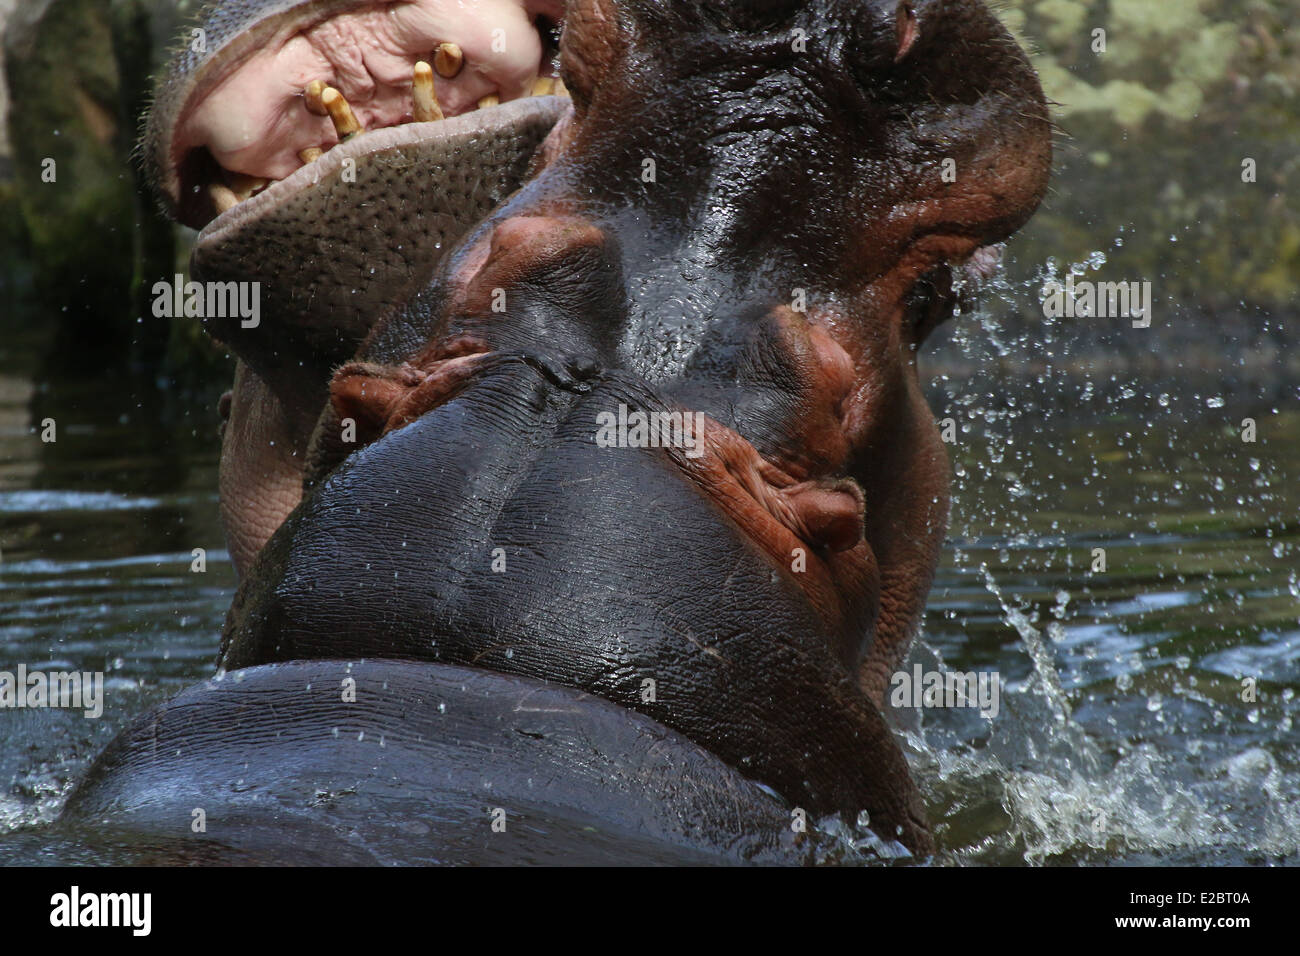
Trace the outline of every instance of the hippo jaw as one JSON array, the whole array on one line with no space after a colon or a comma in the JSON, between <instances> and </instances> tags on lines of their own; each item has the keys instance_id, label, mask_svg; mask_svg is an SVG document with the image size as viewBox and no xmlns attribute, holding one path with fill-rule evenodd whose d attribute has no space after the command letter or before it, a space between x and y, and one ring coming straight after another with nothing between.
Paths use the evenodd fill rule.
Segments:
<instances>
[{"instance_id":1,"label":"hippo jaw","mask_svg":"<svg viewBox=\"0 0 1300 956\"><path fill-rule=\"evenodd\" d=\"M561 69L574 103L546 138L530 180L442 258L424 291L379 321L364 347L321 377L326 404L305 456L304 497L245 571L222 644L226 668L293 659L361 655L468 665L570 684L656 718L812 812L868 812L879 833L922 852L931 845L915 787L877 706L919 620L939 552L947 511L947 460L916 378L915 350L950 310L963 272L985 268L988 251L1026 221L1045 190L1051 132L1041 91L1021 51L979 2L861 3L657 4L644 0L584 0L567 10ZM683 415L680 442L666 447L603 448L595 439L603 417L623 411ZM269 366L264 347L231 342L251 366ZM291 364L318 360L277 342Z\"/></svg>"}]
</instances>

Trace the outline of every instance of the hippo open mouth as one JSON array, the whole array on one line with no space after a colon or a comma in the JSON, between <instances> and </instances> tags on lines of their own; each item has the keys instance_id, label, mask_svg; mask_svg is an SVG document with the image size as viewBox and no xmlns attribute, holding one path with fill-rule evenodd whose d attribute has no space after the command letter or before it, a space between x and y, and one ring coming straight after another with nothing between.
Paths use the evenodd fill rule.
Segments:
<instances>
[{"instance_id":1,"label":"hippo open mouth","mask_svg":"<svg viewBox=\"0 0 1300 956\"><path fill-rule=\"evenodd\" d=\"M228 3L192 37L190 49L173 64L174 81L163 86L146 137L146 154L159 190L182 222L197 228L367 132L415 124L420 127L388 138L386 147L440 138L441 129L424 125L533 95L567 94L557 75L559 0L498 0L468 5L439 0L338 0L328 3L284 0L274 4L259 2ZM358 146L349 151L363 156L367 148ZM289 190L305 182L301 175Z\"/></svg>"},{"instance_id":2,"label":"hippo open mouth","mask_svg":"<svg viewBox=\"0 0 1300 956\"><path fill-rule=\"evenodd\" d=\"M1021 49L978 0L774 0L710 4L648 0L576 0L565 10L558 69L571 98L528 96L548 74L547 26L561 11L525 3L483 3L444 28L437 4L293 4L260 26L248 2L222 6L238 21L205 68L190 64L155 107L152 141L161 187L188 221L204 223L192 264L201 278L260 283L267 304L260 326L209 315L205 325L241 359L222 448L222 512L241 583L223 637L221 665L273 683L261 668L292 662L382 658L560 683L656 721L809 812L867 813L877 833L920 853L932 846L917 791L878 705L917 628L947 523L947 458L918 381L915 352L1042 198L1050 165L1050 126L1041 90ZM464 86L437 86L445 120L423 122L429 73L455 73L443 43L459 46ZM511 63L472 71L484 51L471 25L505 31ZM229 208L230 172L280 181ZM247 126L232 115L278 76ZM334 145L366 122L379 129ZM508 101L472 111L483 94Z\"/></svg>"}]
</instances>

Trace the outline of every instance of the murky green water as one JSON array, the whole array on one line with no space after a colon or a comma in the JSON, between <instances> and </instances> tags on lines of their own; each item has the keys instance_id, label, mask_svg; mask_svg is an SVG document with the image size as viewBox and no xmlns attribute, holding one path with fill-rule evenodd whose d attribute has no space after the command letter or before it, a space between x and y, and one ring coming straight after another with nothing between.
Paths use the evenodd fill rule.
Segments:
<instances>
[{"instance_id":1,"label":"murky green water","mask_svg":"<svg viewBox=\"0 0 1300 956\"><path fill-rule=\"evenodd\" d=\"M1050 366L1028 376L1014 354L1063 355L1069 350L1051 340L1004 337L990 319L966 318L931 390L937 417L954 422L955 503L951 539L913 660L928 669L996 670L1005 685L996 719L965 708L896 711L948 863L1259 862L1300 860L1300 734L1293 722L1300 667L1300 408L1294 385L1253 385L1248 371L1155 384L1135 373L1066 376ZM55 709L0 713L0 841L23 863L49 859L31 830L52 819L88 762L135 713L210 674L233 581L217 521L215 412L206 404L142 402L129 384L113 379L32 385L26 356L13 349L0 355L0 666L104 672L107 702L101 721ZM58 421L57 443L41 442L38 422L48 414ZM207 571L191 571L194 548L206 548ZM1256 442L1242 441L1244 418L1256 420ZM1102 548L1106 570L1093 570Z\"/></svg>"}]
</instances>

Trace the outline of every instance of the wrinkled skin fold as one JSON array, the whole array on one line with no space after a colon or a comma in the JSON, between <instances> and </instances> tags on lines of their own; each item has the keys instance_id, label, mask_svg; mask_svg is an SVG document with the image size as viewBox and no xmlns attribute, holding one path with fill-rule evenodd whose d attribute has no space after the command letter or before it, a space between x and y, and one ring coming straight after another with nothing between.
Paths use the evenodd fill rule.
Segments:
<instances>
[{"instance_id":1,"label":"wrinkled skin fold","mask_svg":"<svg viewBox=\"0 0 1300 956\"><path fill-rule=\"evenodd\" d=\"M991 13L976 0L769 0L704 4L642 0L575 0L565 9L558 68L572 101L545 96L357 137L293 174L207 224L195 249L195 273L223 281L265 280L272 306L258 330L210 317L207 327L241 358L222 453L223 512L241 582L221 644L227 676L298 660L339 681L348 660L396 659L403 675L467 667L512 680L551 682L598 701L602 720L646 721L717 762L697 771L755 789L733 823L709 818L688 841L733 860L776 845L794 806L814 815L866 813L877 835L922 856L934 849L922 802L880 707L889 676L902 662L921 616L947 522L948 462L917 378L916 352L1042 199L1050 166L1050 126L1042 93L1025 56ZM149 129L158 183L182 216L193 175L194 115L225 136L202 84L186 80L160 99ZM134 762L129 740L96 767L72 807L107 815ZM597 440L602 428L643 414L677 423L667 442ZM320 3L267 15L317 25L357 5ZM356 255L379 231L401 231L388 256ZM198 708L192 719L238 738L241 725ZM381 713L397 736L408 720L386 695ZM370 261L378 271L353 303L347 291ZM618 812L570 794L594 820ZM328 741L318 736L303 744L328 765ZM216 72L246 82L235 54ZM336 177L354 159L365 186ZM246 23L230 36L284 34ZM448 186L456 169L474 171L461 191ZM680 791L662 797L692 815ZM207 157L233 155L213 139Z\"/></svg>"}]
</instances>

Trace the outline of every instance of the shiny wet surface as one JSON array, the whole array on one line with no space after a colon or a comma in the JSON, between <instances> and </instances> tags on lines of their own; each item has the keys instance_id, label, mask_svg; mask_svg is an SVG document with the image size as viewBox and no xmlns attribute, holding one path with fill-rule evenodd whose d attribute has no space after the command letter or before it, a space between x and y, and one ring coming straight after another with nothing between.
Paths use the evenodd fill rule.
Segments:
<instances>
[{"instance_id":1,"label":"shiny wet surface","mask_svg":"<svg viewBox=\"0 0 1300 956\"><path fill-rule=\"evenodd\" d=\"M1004 685L998 716L986 720L970 707L895 711L947 863L1255 863L1300 860L1300 747L1293 718L1300 681L1300 409L1294 386L1253 385L1248 373L1155 385L1123 372L1031 379L1003 361L978 317L969 317L947 354L965 363L961 372L940 372L929 388L937 418L953 417L954 510L950 538L911 668L998 672ZM106 701L102 720L59 709L0 711L0 860L19 863L109 861L117 858L118 837L58 834L45 830L90 760L135 714L211 674L233 579L217 520L215 411L207 401L158 401L125 380L65 379L33 384L20 346L0 353L0 669L103 671ZM857 856L845 845L824 854L829 862L853 862ZM40 441L41 420L55 418L58 442ZM1242 442L1241 421L1255 419L1257 442ZM206 571L193 571L194 548L205 548ZM1106 570L1093 570L1099 548L1105 551ZM1011 347L1053 350L1036 340Z\"/></svg>"}]
</instances>

